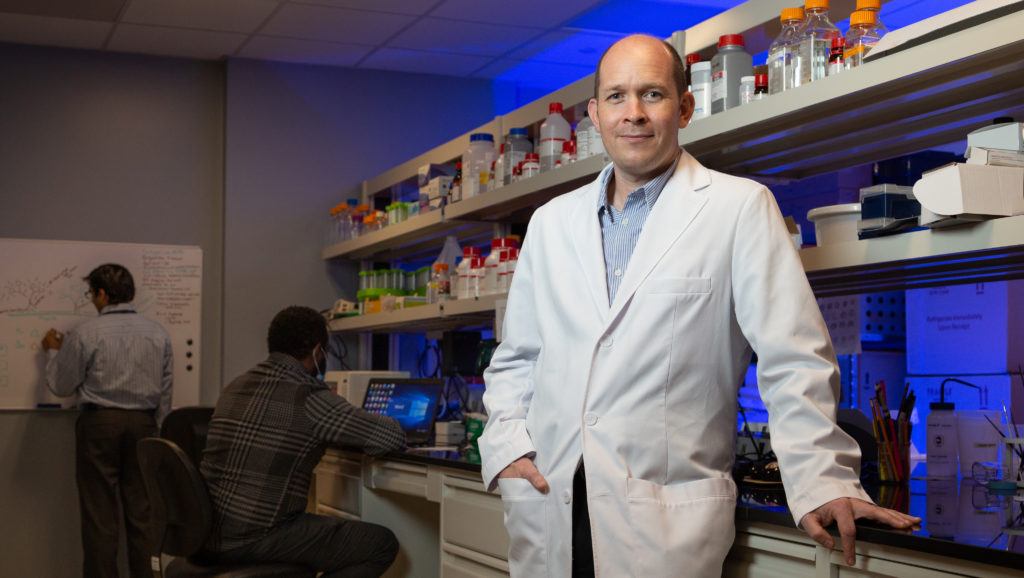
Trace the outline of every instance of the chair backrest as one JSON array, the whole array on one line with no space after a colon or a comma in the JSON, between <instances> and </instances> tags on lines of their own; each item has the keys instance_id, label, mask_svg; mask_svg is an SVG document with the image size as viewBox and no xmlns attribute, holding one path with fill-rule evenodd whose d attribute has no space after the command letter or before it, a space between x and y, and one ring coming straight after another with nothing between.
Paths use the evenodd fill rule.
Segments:
<instances>
[{"instance_id":1,"label":"chair backrest","mask_svg":"<svg viewBox=\"0 0 1024 578\"><path fill-rule=\"evenodd\" d=\"M198 468L205 448L209 424L214 411L214 407L184 407L173 410L167 415L162 423L160 437L171 440L191 458L194 465Z\"/></svg>"},{"instance_id":2,"label":"chair backrest","mask_svg":"<svg viewBox=\"0 0 1024 578\"><path fill-rule=\"evenodd\" d=\"M212 509L205 482L188 456L174 442L159 438L146 438L138 441L137 450L141 469L150 504L152 542L162 552L173 556L190 557L201 549L211 529L212 519Z\"/></svg>"}]
</instances>

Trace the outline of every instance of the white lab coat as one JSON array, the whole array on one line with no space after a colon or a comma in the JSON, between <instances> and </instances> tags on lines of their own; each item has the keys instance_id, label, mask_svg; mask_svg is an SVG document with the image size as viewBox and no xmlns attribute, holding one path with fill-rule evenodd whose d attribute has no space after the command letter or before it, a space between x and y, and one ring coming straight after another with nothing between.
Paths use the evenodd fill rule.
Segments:
<instances>
[{"instance_id":1,"label":"white lab coat","mask_svg":"<svg viewBox=\"0 0 1024 578\"><path fill-rule=\"evenodd\" d=\"M509 561L513 577L570 576L572 479L581 457L585 463L596 572L599 577L718 576L734 538L735 485L730 474L734 456L738 387L754 350L758 356L758 385L769 412L773 448L779 458L790 509L795 521L823 503L842 496L869 500L858 483L859 448L835 425L839 373L827 330L772 194L759 183L708 170L685 151L647 220L613 303L609 304L598 211L599 185L595 182L556 198L534 212L508 298L502 341L485 374L488 423L480 441L483 481L490 488L500 487L510 541ZM551 485L550 494L541 495L524 479L495 479L508 464L528 454Z\"/></svg>"}]
</instances>

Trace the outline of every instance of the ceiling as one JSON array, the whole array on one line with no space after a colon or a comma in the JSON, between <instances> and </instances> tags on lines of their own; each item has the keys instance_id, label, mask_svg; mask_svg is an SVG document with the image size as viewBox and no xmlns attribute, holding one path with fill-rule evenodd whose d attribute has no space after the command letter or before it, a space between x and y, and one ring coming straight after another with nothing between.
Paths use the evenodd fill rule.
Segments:
<instances>
[{"instance_id":1,"label":"ceiling","mask_svg":"<svg viewBox=\"0 0 1024 578\"><path fill-rule=\"evenodd\" d=\"M667 38L673 31L687 29L743 2L738 0L0 0L0 42L42 45L212 60L242 58L445 75L494 80L497 110L508 111L592 73L603 50L628 33L643 32ZM969 0L884 0L881 14L891 30L965 3ZM838 26L846 28L845 15L836 15Z\"/></svg>"},{"instance_id":2,"label":"ceiling","mask_svg":"<svg viewBox=\"0 0 1024 578\"><path fill-rule=\"evenodd\" d=\"M684 29L741 2L738 0L479 0L0 0L0 42L6 42L215 60L232 57L493 79L505 76L531 76L539 66L545 74L576 78L590 73L604 49L629 32L642 31L667 36L672 30Z\"/></svg>"}]
</instances>

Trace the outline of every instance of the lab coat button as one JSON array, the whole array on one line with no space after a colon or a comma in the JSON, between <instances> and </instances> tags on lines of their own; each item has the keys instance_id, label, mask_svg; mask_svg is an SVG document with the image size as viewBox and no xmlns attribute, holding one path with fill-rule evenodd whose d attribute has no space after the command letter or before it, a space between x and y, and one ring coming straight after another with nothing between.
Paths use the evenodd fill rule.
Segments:
<instances>
[{"instance_id":1,"label":"lab coat button","mask_svg":"<svg viewBox=\"0 0 1024 578\"><path fill-rule=\"evenodd\" d=\"M605 348L609 348L613 346L614 341L613 337L609 336L604 338L603 338L600 343L601 347Z\"/></svg>"},{"instance_id":2,"label":"lab coat button","mask_svg":"<svg viewBox=\"0 0 1024 578\"><path fill-rule=\"evenodd\" d=\"M572 495L570 491L568 490L564 490L562 494L562 498L564 503L566 504L570 504L572 500Z\"/></svg>"},{"instance_id":3,"label":"lab coat button","mask_svg":"<svg viewBox=\"0 0 1024 578\"><path fill-rule=\"evenodd\" d=\"M584 420L587 426L593 426L597 424L599 417L595 414L587 412L584 416Z\"/></svg>"}]
</instances>

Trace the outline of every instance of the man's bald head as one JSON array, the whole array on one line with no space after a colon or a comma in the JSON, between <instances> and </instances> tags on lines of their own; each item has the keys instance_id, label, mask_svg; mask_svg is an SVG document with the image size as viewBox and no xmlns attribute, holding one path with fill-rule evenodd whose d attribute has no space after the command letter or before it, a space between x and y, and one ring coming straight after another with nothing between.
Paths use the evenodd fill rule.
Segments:
<instances>
[{"instance_id":1,"label":"man's bald head","mask_svg":"<svg viewBox=\"0 0 1024 578\"><path fill-rule=\"evenodd\" d=\"M601 72L601 66L607 56L614 51L632 48L642 45L648 45L662 49L672 61L672 78L678 94L682 95L687 89L685 78L685 68L681 58L676 50L667 42L654 36L643 34L634 34L621 39L609 47L602 55L598 63L594 79L594 97L597 98L599 93Z\"/></svg>"}]
</instances>

